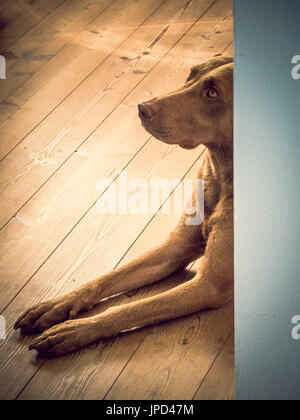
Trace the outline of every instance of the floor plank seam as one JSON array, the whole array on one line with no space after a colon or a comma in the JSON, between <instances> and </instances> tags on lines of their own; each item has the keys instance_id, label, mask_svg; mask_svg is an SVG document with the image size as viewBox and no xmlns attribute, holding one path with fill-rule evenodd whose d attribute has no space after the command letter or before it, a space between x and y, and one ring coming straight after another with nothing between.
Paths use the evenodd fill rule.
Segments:
<instances>
[{"instance_id":1,"label":"floor plank seam","mask_svg":"<svg viewBox=\"0 0 300 420\"><path fill-rule=\"evenodd\" d=\"M158 211L145 226L138 236L133 242L130 246L125 252L122 257L117 263L114 268L115 269L119 266L122 261L136 242L156 216L163 206L170 198L174 193L179 184L178 184L160 207ZM147 332L139 344L134 352L126 363L126 364L108 391L105 395L103 399L105 399L108 394L127 365L143 342L147 337L148 336L148 332ZM16 401L19 397L23 392L31 381L39 371L42 367L44 365L45 361L43 361L34 374L26 384L22 390L20 392L16 398ZM183 179L187 176L188 172L194 167L202 156L204 152L204 150L203 150L192 166L186 172L182 178ZM186 279L189 273L192 269L195 264L195 261L188 269L184 276L184 279ZM13 301L18 295L18 294L22 292L20 291L4 310L8 309L7 308ZM115 178L114 183L115 181L119 175ZM43 265L45 264L47 260L43 263ZM140 150L146 145L147 144L145 144ZM26 286L25 284L24 287Z\"/></svg>"},{"instance_id":2,"label":"floor plank seam","mask_svg":"<svg viewBox=\"0 0 300 420\"><path fill-rule=\"evenodd\" d=\"M139 328L139 332L126 338L122 332L115 337L111 337L108 347L100 341L91 347L91 352L85 350L71 354L65 359L51 362L46 358L38 358L33 361L28 353L24 342L15 348L16 336L9 335L8 343L4 357L3 371L1 375L3 386L1 393L6 396L10 395L13 400L31 399L54 399L75 400L89 399L91 395L97 399L109 401L119 399L141 399L146 398L153 399L171 395L177 385L176 392L181 392L181 397L188 388L188 397L190 401L203 400L213 398L232 399L234 392L232 349L232 341L234 330L234 324L231 317L232 313L232 307L228 307L225 313L226 317L212 317L208 331L205 322L202 326L208 333L208 338L201 333L198 337L192 352L183 359L176 359L178 353L174 350L173 341L178 339L177 334L181 334L185 324L171 324L171 328L162 326L163 340L159 345L160 352L156 364L147 363L147 357L156 347L160 338L161 329L157 329L155 324ZM178 146L173 149L163 149L156 147L156 140L150 135L136 136L128 154L121 160L117 158L106 167L90 179L86 176L88 192L87 201L80 193L81 204L79 209L68 223L64 224L59 234L49 243L36 262L30 268L13 287L13 292L3 302L4 308L0 313L6 313L9 329L11 328L20 304L28 306L29 302L33 295L31 291L42 286L42 292L37 294L33 299L41 301L43 296L47 297L53 292L49 284L54 282L54 293L62 294L74 287L73 281L86 282L98 272L98 265L92 266L103 249L109 250L114 249L114 243L119 240L117 228L125 222L126 229L122 227L125 236L133 223L134 229L120 245L118 251L104 265L105 271L114 270L125 263L140 252L144 252L146 247L166 236L176 221L176 217L166 219L162 218L162 210L166 203L170 202L184 180L193 178L205 151L204 147L199 148L177 171L177 179L167 193L162 196L154 214L149 213L137 223L135 218L132 219L126 215L116 219L104 219L103 224L106 230L106 225L111 224L114 229L108 229L109 236L107 240L104 235L105 243L103 247L98 244L98 230L91 229L90 225L94 223L95 217L96 205L99 199L118 183L118 179L124 171L130 170L130 178L138 176L146 180L168 173L168 179L177 167L176 163L181 157ZM82 149L86 150L92 146L97 134L96 131L108 120L108 124L104 125L106 135L110 128L110 122L118 118L126 104L126 99L134 92L134 98L144 92L149 84L153 89L157 74L168 69L167 63L184 45L186 49L184 57L188 56L190 45L188 41L198 30L197 22L204 17L204 27L210 23L208 34L214 33L220 25L225 28L225 38L221 40L221 44L204 44L204 52L210 52L209 48L214 48L215 54L224 53L233 45L234 41L229 33L228 28L231 24L232 13L229 9L229 0L201 0L201 16L195 20L200 11L197 6L198 13L187 13L192 19L185 19L186 23L181 30L176 32L176 37L168 37L163 42L163 51L168 50L162 55L155 55L155 61L151 60L150 68L138 83L135 77L129 80L122 80L123 85L122 93L112 102L108 96L108 105L103 115L94 114L93 125L84 130L80 134L56 163L57 167L53 167L46 173L40 171L21 180L27 192L11 209L8 214L9 220L0 228L0 232L5 228L4 235L9 234L14 227L18 214L21 216L33 207L37 207L40 215L42 200L45 192L52 191L52 187L56 187L62 177L69 181L69 163L71 168L75 166L76 173L81 177L84 171L73 156ZM102 57L97 55L93 63L89 61L80 75L83 79L78 83L79 77L67 89L77 84L67 95L68 90L64 90L64 95L54 96L54 101L26 126L26 130L18 130L18 134L13 137L9 134L7 142L10 148L14 142L23 137L0 161L4 159L17 148L16 152L10 156L9 161L19 153L23 153L31 139L36 137L44 130L44 126L38 127L45 121L48 129L50 120L60 118L60 105L64 117L64 111L70 102L79 98L75 90L87 87L92 89L87 97L88 102L98 100L101 107L103 101L94 96L93 81L103 73L101 66L108 60L110 61L102 69L110 68L111 63L116 64L118 57L116 51L121 50L124 43L134 37L137 30L148 21L155 12L165 13L165 7L161 10L163 5L169 6L168 0L155 0L144 10L143 17L138 20L134 17L135 26L155 7L157 8L138 26L126 37L116 48L103 52ZM149 284L128 295L124 292L119 300L109 302L104 308L122 304L132 300L139 300L155 295L170 286L174 287L173 274L167 284L163 283L154 288ZM99 16L119 0L108 0L109 4L95 17L88 24L84 23L91 18L91 12L86 15L79 1L80 21L85 27L72 37L73 40ZM199 258L188 265L185 270L180 270L174 280L181 283L187 281L192 277L199 264ZM165 369L171 369L179 364L179 370L174 371L174 382L165 384L164 370L158 372L152 367L159 366L160 370L162 364ZM95 193L94 186L97 178L106 177L109 172L110 183L104 191ZM65 3L66 6L63 10L66 15L69 7L74 11L69 0L59 1L59 5L39 21L28 33L50 16ZM153 155L153 151L162 151L162 164L157 165L152 162L144 168L144 161ZM43 84L46 88L39 95L35 96L39 91L29 93L34 99L39 98L49 89L47 84L51 78L42 77L38 85ZM58 127L55 132L59 133L67 128L71 120L67 114L62 121L63 128ZM179 9L188 9L192 1L178 0ZM93 14L98 13L100 8L104 5L96 0L92 9ZM192 42L196 60L200 49L200 56L204 55L196 42ZM197 363L192 365L197 367L192 374L189 370L195 353L197 357ZM88 165L92 160L93 166L97 164L95 151L88 159ZM69 41L64 38L65 45L61 46L52 58L73 41ZM88 83L84 82L100 67L100 71ZM113 7L107 14L115 17L117 8ZM139 50L141 44L140 39L131 50ZM20 172L8 166L9 175ZM54 70L61 65L60 60L53 62ZM206 17L207 12L217 4L216 13L215 9ZM8 8L13 4L9 0L4 0ZM8 187L8 194L12 194L16 189ZM171 16L174 22L173 10L174 5L167 17ZM34 184L35 179L41 174L40 182ZM38 145L34 144L30 149L35 150L40 144L40 139ZM57 271L52 271L57 262L59 267ZM55 226L66 217L57 219ZM199 349L202 345L206 346L203 353ZM136 100L131 100L132 105L127 105L135 107ZM29 162L27 154L21 158ZM80 243L76 241L82 237L86 238ZM67 255L67 262L60 260ZM76 57L82 57L76 49ZM100 138L106 137L102 133L100 128ZM72 187L64 198L69 197ZM54 106L59 99L63 98L58 105ZM59 77L55 82L59 82L64 78ZM216 319L225 319L220 324ZM53 142L54 137L49 135L50 141ZM134 124L134 110L131 118ZM61 208L61 201L58 201L58 208ZM13 120L18 121L19 113ZM182 17L174 23L182 22ZM34 128L29 130L32 124L36 124ZM142 394L136 393L139 387ZM181 78L180 74L176 76L176 80ZM57 49L62 43L56 43ZM94 125L98 126L90 133ZM84 265L89 268L84 272ZM15 89L17 82L11 86ZM139 6L143 8L143 4L139 2ZM57 218L51 214L52 220ZM154 380L158 380L154 388ZM57 198L56 192L52 199ZM12 270L13 274L20 271ZM166 171L172 168L172 173ZM15 232L20 237L20 231ZM39 31L34 35L41 35ZM73 249L77 250L73 256ZM10 13L15 12L14 7ZM13 110L12 116L17 111ZM84 5L89 3L85 0ZM190 56L188 62L192 61ZM27 98L22 107L26 104ZM155 392L150 392L153 388ZM73 23L73 14L71 18ZM19 79L15 81L20 83ZM92 69L95 64L96 68Z\"/></svg>"},{"instance_id":3,"label":"floor plank seam","mask_svg":"<svg viewBox=\"0 0 300 420\"><path fill-rule=\"evenodd\" d=\"M17 39L12 42L12 44L8 45L4 50L0 50L0 54L1 52L2 54L8 51L9 51L9 49L13 47L14 44L18 42L32 31L44 20L48 18L62 6L66 1L67 0L63 0L63 1L46 15L38 22L27 32L21 36ZM7 6L10 7L11 5Z\"/></svg>"},{"instance_id":4,"label":"floor plank seam","mask_svg":"<svg viewBox=\"0 0 300 420\"><path fill-rule=\"evenodd\" d=\"M96 204L99 199L110 187L118 178L123 171L125 170L141 151L148 143L152 137L150 137L142 146L136 153L132 158L122 169L119 173L113 180L110 185L106 188L92 205L88 209L83 215L76 223L68 233L51 253L39 267L32 275L20 290L14 297L6 306L0 313L1 314L6 310L22 291L27 285L31 280L50 258L74 230L77 226L87 215L93 208ZM163 206L170 198L174 193L179 184L177 184L175 188L174 188L166 199L161 205L157 212L144 227L141 232L126 251L122 257L117 263L114 268L115 269L121 262L141 235L156 216ZM181 179L182 181L188 173L195 165L204 153L204 149L194 163L184 175Z\"/></svg>"},{"instance_id":5,"label":"floor plank seam","mask_svg":"<svg viewBox=\"0 0 300 420\"><path fill-rule=\"evenodd\" d=\"M89 207L89 208L77 222L73 227L63 239L39 267L33 274L20 290L15 296L6 306L1 312L2 314L6 310L15 299L22 291L30 281L47 261L66 239L81 221L89 212L94 206L98 200L102 195ZM193 24L185 33L172 47L161 59L162 61L165 57L177 44L194 26L207 12L218 0L215 0L197 20ZM128 163L124 166L120 172L124 171L127 167L141 150L146 146L151 137L150 137ZM71 157L75 152L66 160L64 162L39 189L41 189L52 177ZM150 72L149 72L131 92L125 97L121 103L125 100L130 93L144 80ZM232 44L232 40L228 45L225 50ZM0 230L1 231L9 222L7 222ZM119 175L119 173L113 181L114 183ZM152 69L151 71L159 64L158 62ZM90 137L89 135L81 145ZM131 247L125 252L127 253ZM200 155L198 159L195 162L202 156ZM29 201L35 194L28 200ZM12 220L14 216L9 220ZM124 255L120 261L123 259ZM19 210L16 214L20 211Z\"/></svg>"},{"instance_id":6,"label":"floor plank seam","mask_svg":"<svg viewBox=\"0 0 300 420\"><path fill-rule=\"evenodd\" d=\"M22 288L15 296L6 306L1 313L3 313L11 303L20 293L29 282L34 275L38 272L45 263L59 247L69 235L75 228L80 221L82 220L95 204L99 198L95 202L73 227L60 243L57 246L51 254L47 258L39 267L30 278ZM197 23L213 6L219 0L215 0L187 30L173 45L165 54L161 59L151 70L152 71L169 53L186 35ZM121 103L129 96L132 91L136 89L143 80L151 73L149 71L145 76L126 96ZM124 171L131 161L135 158L136 154L134 156L126 165L120 172ZM67 162L73 154L61 165L62 167L66 161ZM143 148L150 139L144 144L140 150ZM89 135L81 145L90 137ZM158 10L161 5L156 9ZM143 21L145 22L148 18ZM46 181L47 183L50 178Z\"/></svg>"},{"instance_id":7,"label":"floor plank seam","mask_svg":"<svg viewBox=\"0 0 300 420\"><path fill-rule=\"evenodd\" d=\"M130 95L149 75L164 59L172 50L187 34L192 28L207 12L218 0L215 1L199 18L177 41L166 53L154 66L128 93L122 100L103 120L77 147L77 150L84 145L84 144L94 133L112 114ZM37 193L43 186L47 184L56 173L69 161L76 152L75 150L74 152L70 154L68 158L64 160L60 166L50 176L43 184L24 204L0 229L0 233L18 213ZM65 101L72 92L77 89L79 85L73 89L74 90L67 95L45 118L25 136L22 140L1 159L0 158L0 162L6 158L13 150L21 144L23 140L27 137L45 120L52 114L61 103ZM80 84L93 73L97 69L94 69ZM110 55L100 64L102 65ZM161 7L160 5L153 13ZM149 17L142 23L149 19ZM133 35L131 34L128 38ZM115 48L118 49L119 47ZM114 50L111 55L113 54Z\"/></svg>"},{"instance_id":8,"label":"floor plank seam","mask_svg":"<svg viewBox=\"0 0 300 420\"><path fill-rule=\"evenodd\" d=\"M87 23L88 24L70 40L60 48L57 51L54 55L51 60L50 60L40 67L40 69L26 80L24 84L25 84L30 81L32 77L33 77L45 67L56 55L60 53L60 51L73 42L80 34L82 32L90 25L110 7L118 0L113 0L110 4L105 7L96 17L92 18L92 20ZM18 87L14 92L9 94L5 99L1 101L1 104L4 104L9 98L15 94L15 92L21 87ZM16 43L22 39L22 38L30 33L30 30L29 32L23 35L20 39L15 42ZM64 2L56 8L53 12L58 10L57 9L67 0L64 0ZM43 21L39 22L40 23ZM24 137L25 138L28 136Z\"/></svg>"},{"instance_id":9,"label":"floor plank seam","mask_svg":"<svg viewBox=\"0 0 300 420\"><path fill-rule=\"evenodd\" d=\"M199 391L205 380L211 371L221 353L227 343L228 342L230 338L232 333L233 333L234 329L232 329L229 334L228 336L221 347L219 352L217 354L213 362L207 372L200 384L195 393L192 399L193 401L195 398L195 397Z\"/></svg>"},{"instance_id":10,"label":"floor plank seam","mask_svg":"<svg viewBox=\"0 0 300 420\"><path fill-rule=\"evenodd\" d=\"M115 270L119 266L122 261L146 229L156 216L163 206L170 198L174 193L179 184L178 184L171 193L162 204L158 211L145 226L138 236L133 242L130 246L125 252L121 259L117 262L114 268ZM136 353L147 337L149 333L147 332L138 345L135 350L126 363L105 395L103 401L109 393L128 364L134 355ZM44 360L24 387L17 396L16 401L42 367L46 360ZM200 155L195 161L193 165L188 169L184 175L181 180L185 178L190 170L195 166L198 161L202 156L204 152L204 149ZM185 281L196 262L193 262L189 268L187 269L183 279ZM15 299L14 298L10 303Z\"/></svg>"},{"instance_id":11,"label":"floor plank seam","mask_svg":"<svg viewBox=\"0 0 300 420\"><path fill-rule=\"evenodd\" d=\"M139 153L147 144L151 138L150 136L148 139L135 154L120 171L120 173L114 178L112 182L101 194L84 213L72 228L62 240L55 248L39 267L28 280L20 290L8 304L0 313L1 314L5 311L21 292L36 274L43 266L56 251L66 239L73 231L76 227L84 218L91 210L96 204L99 199L116 180L119 176L121 172L125 170L128 166L135 158Z\"/></svg>"},{"instance_id":12,"label":"floor plank seam","mask_svg":"<svg viewBox=\"0 0 300 420\"><path fill-rule=\"evenodd\" d=\"M148 334L146 333L145 335L139 343L138 345L128 360L125 364L111 386L110 386L108 390L102 399L103 400L105 400L107 396L119 378L127 366L130 361L131 361L133 357L136 353L147 337Z\"/></svg>"},{"instance_id":13,"label":"floor plank seam","mask_svg":"<svg viewBox=\"0 0 300 420\"><path fill-rule=\"evenodd\" d=\"M157 215L164 205L170 198L172 196L179 185L178 183L174 189L173 189L171 193L167 198L162 204L158 210L158 212L154 215L153 216L145 226L141 232L140 233L127 250L125 254L122 257L117 264L115 268L119 265L126 256L131 249L140 237ZM181 181L186 177L188 173L196 164L201 158L204 152L204 149L199 156L195 161L192 166L188 169L181 179Z\"/></svg>"},{"instance_id":14,"label":"floor plank seam","mask_svg":"<svg viewBox=\"0 0 300 420\"><path fill-rule=\"evenodd\" d=\"M119 374L112 385L111 386L108 391L105 395L103 399L104 400L105 400L107 396L113 388L114 386L117 382L123 372L126 368L133 357L137 352L141 346L150 334L150 331L147 331L145 335L129 359L126 363L124 367ZM187 277L188 279L189 274L192 270L196 263L196 261L195 261L188 267L187 267L185 271L186 271L183 277L182 282L186 281ZM148 328L151 328L151 326L148 326ZM151 288L151 285L148 287ZM164 321L167 322L169 321Z\"/></svg>"},{"instance_id":15,"label":"floor plank seam","mask_svg":"<svg viewBox=\"0 0 300 420\"><path fill-rule=\"evenodd\" d=\"M120 44L90 73L71 91L68 95L47 114L33 129L28 132L26 136L21 139L19 143L14 146L11 150L0 159L0 163L18 146L44 121L73 93L76 89L100 67L103 63L137 31L157 10L161 7L165 0L163 1L138 27ZM201 15L182 35L172 46L161 58L154 66L138 83L123 99L119 105L130 95L132 91L136 89L143 81L164 59L177 45L193 28L204 15L216 4L218 0L215 0ZM80 147L87 139L79 146Z\"/></svg>"},{"instance_id":16,"label":"floor plank seam","mask_svg":"<svg viewBox=\"0 0 300 420\"><path fill-rule=\"evenodd\" d=\"M68 99L79 87L82 84L106 62L114 53L118 49L149 19L152 15L154 13L161 7L163 3L161 3L158 8L157 8L131 33L117 46L111 51L109 55L108 55L85 77L81 80L79 84L72 89L49 113L35 126L8 152L0 159L0 163L14 150L38 127L50 116L58 109L60 105ZM79 147L90 137L89 135L80 145ZM125 100L127 96L126 96L118 106ZM104 121L96 128L99 128L100 126ZM118 0L114 0L113 3L116 1Z\"/></svg>"}]
</instances>

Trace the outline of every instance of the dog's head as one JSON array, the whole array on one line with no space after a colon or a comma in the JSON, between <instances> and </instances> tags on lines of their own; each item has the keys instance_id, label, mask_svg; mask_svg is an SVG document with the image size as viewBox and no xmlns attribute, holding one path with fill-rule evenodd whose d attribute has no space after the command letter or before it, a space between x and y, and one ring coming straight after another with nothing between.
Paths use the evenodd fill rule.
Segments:
<instances>
[{"instance_id":1,"label":"dog's head","mask_svg":"<svg viewBox=\"0 0 300 420\"><path fill-rule=\"evenodd\" d=\"M169 144L178 144L185 148L193 148L201 144L208 145L213 143L226 144L231 144L233 136L233 57L222 56L213 59L201 65L193 67L185 85L179 90L139 105L139 115L145 129L156 138Z\"/></svg>"}]
</instances>

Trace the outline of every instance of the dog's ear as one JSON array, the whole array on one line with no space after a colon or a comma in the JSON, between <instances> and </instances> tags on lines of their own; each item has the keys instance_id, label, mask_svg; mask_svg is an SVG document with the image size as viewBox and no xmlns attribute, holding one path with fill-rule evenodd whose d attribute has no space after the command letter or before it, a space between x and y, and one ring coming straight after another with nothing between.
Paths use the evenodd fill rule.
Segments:
<instances>
[{"instance_id":1,"label":"dog's ear","mask_svg":"<svg viewBox=\"0 0 300 420\"><path fill-rule=\"evenodd\" d=\"M191 69L189 77L187 78L186 83L188 83L193 80L196 79L196 78L198 74L198 70L199 66L195 66Z\"/></svg>"},{"instance_id":2,"label":"dog's ear","mask_svg":"<svg viewBox=\"0 0 300 420\"><path fill-rule=\"evenodd\" d=\"M187 83L191 82L191 81L199 79L204 75L213 70L224 65L235 62L232 56L226 56L220 55L200 65L199 65L192 67L190 74L186 82Z\"/></svg>"}]
</instances>

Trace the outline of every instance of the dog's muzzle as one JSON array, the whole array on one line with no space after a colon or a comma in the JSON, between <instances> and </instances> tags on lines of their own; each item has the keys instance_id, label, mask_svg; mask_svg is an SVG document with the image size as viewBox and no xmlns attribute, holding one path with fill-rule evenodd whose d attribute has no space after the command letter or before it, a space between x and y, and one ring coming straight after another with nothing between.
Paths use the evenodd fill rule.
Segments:
<instances>
[{"instance_id":1,"label":"dog's muzzle","mask_svg":"<svg viewBox=\"0 0 300 420\"><path fill-rule=\"evenodd\" d=\"M150 120L154 115L154 111L152 107L148 104L147 103L143 103L138 105L139 114L139 118L140 118L142 122L145 121Z\"/></svg>"}]
</instances>

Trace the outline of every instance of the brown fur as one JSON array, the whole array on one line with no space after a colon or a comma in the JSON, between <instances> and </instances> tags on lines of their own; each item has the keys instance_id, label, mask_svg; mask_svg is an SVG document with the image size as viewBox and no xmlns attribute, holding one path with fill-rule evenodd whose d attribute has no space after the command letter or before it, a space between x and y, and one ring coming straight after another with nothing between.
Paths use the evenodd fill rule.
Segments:
<instances>
[{"instance_id":1,"label":"brown fur","mask_svg":"<svg viewBox=\"0 0 300 420\"><path fill-rule=\"evenodd\" d=\"M158 139L170 144L178 144L186 148L194 148L203 143L207 148L198 177L205 180L205 215L203 225L193 226L186 224L187 215L184 214L176 229L163 244L127 265L98 278L66 296L38 305L26 311L16 323L15 327L31 333L46 331L29 347L46 356L55 356L64 354L82 347L102 337L110 337L123 331L194 313L207 308L218 308L232 299L233 295L233 61L232 57L219 57L193 68L185 85L177 91L138 106L140 117L145 128ZM77 314L91 308L103 298L134 289L154 282L170 275L200 257L200 265L196 275L193 279L159 295L121 306L113 307L99 315L90 318L73 320Z\"/></svg>"}]
</instances>

